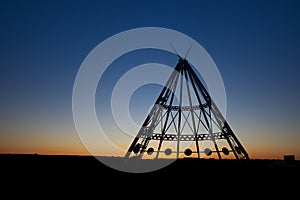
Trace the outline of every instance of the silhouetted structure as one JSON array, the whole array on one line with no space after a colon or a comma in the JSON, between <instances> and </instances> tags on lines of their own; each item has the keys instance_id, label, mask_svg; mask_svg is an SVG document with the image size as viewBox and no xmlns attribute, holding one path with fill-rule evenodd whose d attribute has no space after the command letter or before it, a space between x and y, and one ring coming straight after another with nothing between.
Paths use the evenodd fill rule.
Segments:
<instances>
[{"instance_id":1,"label":"silhouetted structure","mask_svg":"<svg viewBox=\"0 0 300 200\"><path fill-rule=\"evenodd\" d=\"M294 162L295 160L295 156L293 155L284 155L284 161L290 162Z\"/></svg>"},{"instance_id":2,"label":"silhouetted structure","mask_svg":"<svg viewBox=\"0 0 300 200\"><path fill-rule=\"evenodd\" d=\"M159 158L164 154L170 157L177 158L184 156L189 156L201 158L205 157L222 159L223 158L250 159L248 154L234 133L211 97L191 66L186 59L184 59L179 56L179 60L175 68L161 92L155 103L125 155L128 158L134 156L152 158Z\"/></svg>"}]
</instances>

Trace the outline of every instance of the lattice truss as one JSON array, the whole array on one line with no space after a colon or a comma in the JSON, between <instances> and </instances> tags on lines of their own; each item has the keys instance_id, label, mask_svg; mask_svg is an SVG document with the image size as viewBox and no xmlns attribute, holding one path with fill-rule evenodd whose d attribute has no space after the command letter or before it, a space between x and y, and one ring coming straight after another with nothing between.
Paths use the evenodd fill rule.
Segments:
<instances>
[{"instance_id":1,"label":"lattice truss","mask_svg":"<svg viewBox=\"0 0 300 200\"><path fill-rule=\"evenodd\" d=\"M237 138L212 99L204 86L187 60L180 58L174 70L145 120L137 135L131 144L125 157L129 157L134 156L150 158L164 158L167 156L173 158L178 158L188 156L202 158L226 158L249 159L247 152Z\"/></svg>"}]
</instances>

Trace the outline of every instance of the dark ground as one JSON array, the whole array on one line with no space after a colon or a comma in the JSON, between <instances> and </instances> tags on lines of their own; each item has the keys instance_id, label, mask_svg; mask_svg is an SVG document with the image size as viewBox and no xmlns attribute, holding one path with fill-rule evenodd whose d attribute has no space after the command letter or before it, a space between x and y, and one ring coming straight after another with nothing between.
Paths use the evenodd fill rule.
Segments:
<instances>
[{"instance_id":1,"label":"dark ground","mask_svg":"<svg viewBox=\"0 0 300 200\"><path fill-rule=\"evenodd\" d=\"M0 154L1 168L1 173L2 191L6 190L4 186L11 188L28 187L34 190L41 187L46 188L53 187L59 190L68 187L72 188L76 191L79 191L86 187L97 188L103 192L108 188L128 189L141 190L147 189L154 190L171 191L175 192L186 191L202 192L211 189L223 189L230 193L241 190L250 193L254 191L268 191L273 194L279 192L287 195L297 193L300 183L300 161L293 161L287 162L283 160L210 160L188 159L180 159L175 161L166 167L156 171L144 173L128 173L115 170L103 164L92 156L63 156L41 155ZM121 158L111 158L120 162Z\"/></svg>"}]
</instances>

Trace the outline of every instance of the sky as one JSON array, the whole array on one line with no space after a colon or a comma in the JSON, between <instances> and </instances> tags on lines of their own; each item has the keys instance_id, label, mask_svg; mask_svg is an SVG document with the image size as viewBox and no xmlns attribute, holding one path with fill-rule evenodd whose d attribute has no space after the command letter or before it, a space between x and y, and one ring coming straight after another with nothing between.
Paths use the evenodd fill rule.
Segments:
<instances>
[{"instance_id":1,"label":"sky","mask_svg":"<svg viewBox=\"0 0 300 200\"><path fill-rule=\"evenodd\" d=\"M282 159L285 154L294 154L300 160L300 129L299 125L300 113L299 103L300 97L300 36L300 2L291 0L209 1L90 1L46 1L31 0L27 1L5 0L0 2L0 64L1 68L0 79L0 153L26 153L88 155L89 153L75 127L72 111L72 95L74 82L79 68L89 53L101 42L114 35L130 29L142 27L162 27L178 31L191 37L204 47L214 61L222 77L226 91L227 109L226 117L233 130L252 158ZM110 97L114 84L122 75L135 66L150 62L162 63L174 67L178 58L173 54L159 51L144 50L131 53L115 61L106 72L102 80L105 84L105 88L99 87L95 98L100 122L109 128L112 117L101 115L101 102L105 102ZM142 123L150 107L160 91L161 87L154 85L146 86L137 90L130 103L130 109L133 119L137 124ZM132 140L120 141L121 149L126 150ZM119 155L120 152L112 152L109 148L99 154L108 155ZM100 140L98 146L106 146ZM112 128L107 132L118 132Z\"/></svg>"}]
</instances>

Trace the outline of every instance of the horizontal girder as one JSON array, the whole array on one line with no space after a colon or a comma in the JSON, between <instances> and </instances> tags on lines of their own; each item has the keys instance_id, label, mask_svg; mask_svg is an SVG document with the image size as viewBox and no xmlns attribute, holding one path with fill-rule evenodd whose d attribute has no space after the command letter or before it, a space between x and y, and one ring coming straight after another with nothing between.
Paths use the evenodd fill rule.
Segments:
<instances>
[{"instance_id":1,"label":"horizontal girder","mask_svg":"<svg viewBox=\"0 0 300 200\"><path fill-rule=\"evenodd\" d=\"M201 107L200 105L196 105L194 106L162 106L166 109L169 109L169 107L171 111L172 110L178 111L180 109L183 111L198 110L202 109L201 108ZM204 106L202 107L207 108L208 105L206 103L201 105Z\"/></svg>"},{"instance_id":2,"label":"horizontal girder","mask_svg":"<svg viewBox=\"0 0 300 200\"><path fill-rule=\"evenodd\" d=\"M178 135L176 134L164 134L153 133L151 136L151 140L161 140L161 139L169 141L177 141L178 139ZM197 140L200 141L206 140L210 140L214 139L212 137L212 134L215 140L220 139L225 139L225 137L223 133L221 132L216 132L218 133L206 134L197 134ZM189 134L182 134L179 136L179 140L182 141L195 141L196 138L195 135ZM143 134L142 138L146 138L145 134L144 136Z\"/></svg>"}]
</instances>

